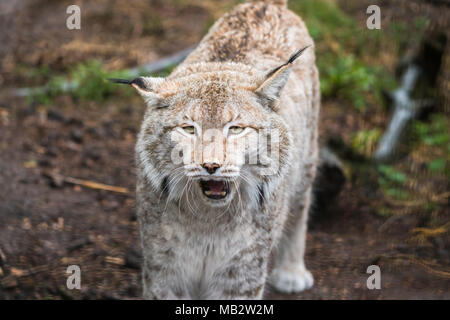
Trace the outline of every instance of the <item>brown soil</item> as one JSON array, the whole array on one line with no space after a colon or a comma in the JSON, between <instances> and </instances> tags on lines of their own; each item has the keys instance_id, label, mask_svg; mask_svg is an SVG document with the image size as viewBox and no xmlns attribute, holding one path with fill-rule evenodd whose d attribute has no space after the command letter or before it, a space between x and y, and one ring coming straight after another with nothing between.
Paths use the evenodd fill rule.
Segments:
<instances>
[{"instance_id":1,"label":"brown soil","mask_svg":"<svg viewBox=\"0 0 450 320\"><path fill-rule=\"evenodd\" d=\"M137 96L125 101L110 100L103 104L75 100L68 96L61 96L48 108L11 97L0 97L0 299L140 299L141 291L139 242L134 206L134 144L143 111L143 104ZM281 295L268 288L266 297L276 299L450 299L450 260L448 236L443 235L421 245L409 241L411 229L421 224L421 215L407 214L381 218L372 204L383 200L371 180L356 173L346 183L339 197L326 209L313 211L308 239L306 263L315 278L315 287L299 295ZM43 1L23 1L21 19L15 19L11 27L15 33L12 37L0 34L0 40L9 41L1 53L2 76L0 82L20 86L34 82L13 70L18 65L37 66L48 65L55 70L65 70L67 65L90 58L100 58L113 68L133 66L189 46L199 40L211 18L206 9L199 4L180 7L163 6L158 1L150 2L155 14L166 16L163 26L134 27L124 33L113 30L130 24L117 22L135 18L142 23L146 18L136 18L129 2L117 1L106 10L106 1L83 2L86 18L82 33L68 35L65 27L57 28L60 21L50 19L52 10L65 10L65 2L50 1L38 11ZM338 123L354 123L335 111L337 103L326 102L322 111L323 137L330 136L346 131ZM129 189L129 194L122 194L59 182L58 175L100 182ZM67 290L66 285L66 267L73 264L81 266L82 290ZM367 267L373 263L381 267L382 290L370 290L366 288ZM197 21L189 25L184 21ZM448 214L448 207L442 209Z\"/></svg>"}]
</instances>

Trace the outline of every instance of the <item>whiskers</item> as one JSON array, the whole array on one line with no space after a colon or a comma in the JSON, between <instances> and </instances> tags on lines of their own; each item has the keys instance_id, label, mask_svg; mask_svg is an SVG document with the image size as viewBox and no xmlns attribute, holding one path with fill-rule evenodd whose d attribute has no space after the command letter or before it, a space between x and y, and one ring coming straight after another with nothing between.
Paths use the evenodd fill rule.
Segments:
<instances>
[{"instance_id":1,"label":"whiskers","mask_svg":"<svg viewBox=\"0 0 450 320\"><path fill-rule=\"evenodd\" d=\"M254 177L243 170L241 170L241 178L248 184L248 188L247 186L249 200L256 204L260 198L265 196L262 192L258 186L259 185L259 181Z\"/></svg>"},{"instance_id":2,"label":"whiskers","mask_svg":"<svg viewBox=\"0 0 450 320\"><path fill-rule=\"evenodd\" d=\"M163 213L163 216L166 212L169 201L173 200L175 197L177 188L178 190L178 184L182 181L185 176L183 167L179 167L175 169L174 169L169 180L167 182L160 194L159 198L158 199L158 203L160 203L162 195L167 191L168 194L167 197Z\"/></svg>"},{"instance_id":3,"label":"whiskers","mask_svg":"<svg viewBox=\"0 0 450 320\"><path fill-rule=\"evenodd\" d=\"M162 200L163 194L167 195L166 202L164 208L163 215L166 214L168 207L172 201L178 209L178 215L185 213L189 214L193 219L207 220L209 223L214 221L221 220L227 214L241 225L242 221L249 218L246 214L248 207L258 203L258 199L264 196L258 187L259 183L258 179L249 172L242 170L228 170L225 175L215 176L197 174L198 170L194 168L179 167L172 170L158 198L158 204ZM199 181L211 179L224 181L229 192L228 198L228 203L224 203L220 206L220 202L210 204L202 196Z\"/></svg>"}]
</instances>

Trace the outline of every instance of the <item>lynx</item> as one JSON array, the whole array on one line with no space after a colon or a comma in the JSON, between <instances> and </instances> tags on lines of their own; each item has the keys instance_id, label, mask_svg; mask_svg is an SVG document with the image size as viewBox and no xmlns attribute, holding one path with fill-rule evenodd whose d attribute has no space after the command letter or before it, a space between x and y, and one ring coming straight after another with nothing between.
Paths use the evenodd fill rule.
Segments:
<instances>
[{"instance_id":1,"label":"lynx","mask_svg":"<svg viewBox=\"0 0 450 320\"><path fill-rule=\"evenodd\" d=\"M267 283L281 292L297 293L313 286L313 277L304 264L305 241L312 186L318 160L318 118L320 103L318 73L315 63L314 44L302 20L287 8L287 1L279 0L249 1L239 5L216 22L195 50L167 78L141 77L131 81L121 80L116 82L131 84L145 100L147 108L136 145L137 189L137 209L143 253L143 283L144 299L262 299Z\"/></svg>"}]
</instances>

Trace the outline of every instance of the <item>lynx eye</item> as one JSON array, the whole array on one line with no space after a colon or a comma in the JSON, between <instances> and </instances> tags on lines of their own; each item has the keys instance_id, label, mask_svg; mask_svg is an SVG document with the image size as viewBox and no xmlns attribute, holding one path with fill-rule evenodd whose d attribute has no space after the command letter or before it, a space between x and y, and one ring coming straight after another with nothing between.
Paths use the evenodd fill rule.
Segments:
<instances>
[{"instance_id":1,"label":"lynx eye","mask_svg":"<svg viewBox=\"0 0 450 320\"><path fill-rule=\"evenodd\" d=\"M244 128L243 127L235 126L231 126L229 129L230 133L233 134L238 134L242 132L243 132Z\"/></svg>"},{"instance_id":2,"label":"lynx eye","mask_svg":"<svg viewBox=\"0 0 450 320\"><path fill-rule=\"evenodd\" d=\"M193 135L194 133L195 135L195 127L193 126L183 126L182 129L189 134Z\"/></svg>"}]
</instances>

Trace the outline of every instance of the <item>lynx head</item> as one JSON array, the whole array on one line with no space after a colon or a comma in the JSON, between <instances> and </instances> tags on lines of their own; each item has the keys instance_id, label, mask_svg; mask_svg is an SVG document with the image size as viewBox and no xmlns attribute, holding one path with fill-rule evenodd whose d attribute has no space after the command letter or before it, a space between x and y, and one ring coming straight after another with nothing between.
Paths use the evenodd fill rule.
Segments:
<instances>
[{"instance_id":1,"label":"lynx head","mask_svg":"<svg viewBox=\"0 0 450 320\"><path fill-rule=\"evenodd\" d=\"M288 78L292 63L304 50L303 48L286 63L262 74L246 65L233 63L203 63L180 66L167 78L140 77L132 81L114 80L116 82L131 84L145 100L147 108L136 147L138 168L143 174L142 178L146 179L152 186L169 200L184 201L191 211L196 211L200 207L220 207L227 208L234 203L239 206L254 205L262 202L279 177L285 173L289 161L291 138L284 122L278 113L283 107L278 102Z\"/></svg>"}]
</instances>

